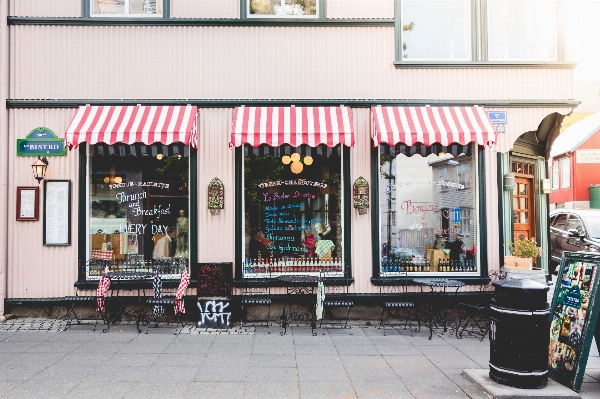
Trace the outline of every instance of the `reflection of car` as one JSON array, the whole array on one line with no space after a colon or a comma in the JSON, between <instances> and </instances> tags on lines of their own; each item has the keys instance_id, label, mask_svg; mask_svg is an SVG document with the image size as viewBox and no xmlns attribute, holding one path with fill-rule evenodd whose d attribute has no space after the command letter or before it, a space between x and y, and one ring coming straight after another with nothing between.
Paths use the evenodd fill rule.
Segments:
<instances>
[{"instance_id":1,"label":"reflection of car","mask_svg":"<svg viewBox=\"0 0 600 399\"><path fill-rule=\"evenodd\" d=\"M552 274L560 262L564 251L577 251L600 252L600 209L588 209L584 210L566 209L562 208L550 212L550 246L551 250L550 271Z\"/></svg>"}]
</instances>

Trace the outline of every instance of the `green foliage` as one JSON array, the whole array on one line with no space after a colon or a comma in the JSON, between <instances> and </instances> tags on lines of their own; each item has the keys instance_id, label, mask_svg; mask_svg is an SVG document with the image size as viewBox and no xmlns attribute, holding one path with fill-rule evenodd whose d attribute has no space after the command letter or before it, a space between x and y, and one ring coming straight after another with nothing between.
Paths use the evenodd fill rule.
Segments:
<instances>
[{"instance_id":1,"label":"green foliage","mask_svg":"<svg viewBox=\"0 0 600 399\"><path fill-rule=\"evenodd\" d=\"M509 249L512 256L523 258L531 258L534 264L536 263L537 257L541 255L541 247L538 247L535 238L529 239L522 239L516 240L509 244Z\"/></svg>"},{"instance_id":2,"label":"green foliage","mask_svg":"<svg viewBox=\"0 0 600 399\"><path fill-rule=\"evenodd\" d=\"M366 186L368 184L367 181L363 178L361 177L357 179L355 183L358 186Z\"/></svg>"},{"instance_id":3,"label":"green foliage","mask_svg":"<svg viewBox=\"0 0 600 399\"><path fill-rule=\"evenodd\" d=\"M221 200L214 198L208 202L208 207L214 209L220 209L222 206Z\"/></svg>"},{"instance_id":4,"label":"green foliage","mask_svg":"<svg viewBox=\"0 0 600 399\"><path fill-rule=\"evenodd\" d=\"M366 199L362 198L355 201L355 207L368 207L369 205L369 201Z\"/></svg>"}]
</instances>

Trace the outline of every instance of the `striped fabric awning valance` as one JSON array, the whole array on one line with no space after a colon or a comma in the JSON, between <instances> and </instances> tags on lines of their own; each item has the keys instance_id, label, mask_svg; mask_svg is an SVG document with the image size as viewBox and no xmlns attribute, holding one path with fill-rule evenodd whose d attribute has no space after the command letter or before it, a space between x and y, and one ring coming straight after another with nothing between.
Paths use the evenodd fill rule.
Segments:
<instances>
[{"instance_id":1,"label":"striped fabric awning valance","mask_svg":"<svg viewBox=\"0 0 600 399\"><path fill-rule=\"evenodd\" d=\"M374 146L384 143L392 145L402 143L411 146L418 143L428 146L438 143L445 147L454 143L464 145L474 142L483 146L490 146L496 142L497 133L483 107L432 107L428 106L420 107L410 107L378 106L372 108L372 135Z\"/></svg>"},{"instance_id":2,"label":"striped fabric awning valance","mask_svg":"<svg viewBox=\"0 0 600 399\"><path fill-rule=\"evenodd\" d=\"M70 150L85 142L92 144L103 142L109 144L121 143L130 144L140 142L146 144L160 143L168 145L176 141L197 148L197 106L81 106L65 132L66 143Z\"/></svg>"},{"instance_id":3,"label":"striped fabric awning valance","mask_svg":"<svg viewBox=\"0 0 600 399\"><path fill-rule=\"evenodd\" d=\"M234 111L230 143L230 147L237 147L247 143L254 147L263 144L274 146L289 144L294 147L304 144L314 147L323 144L331 147L341 144L352 147L354 143L354 135L351 108L340 106L342 107L237 107Z\"/></svg>"}]
</instances>

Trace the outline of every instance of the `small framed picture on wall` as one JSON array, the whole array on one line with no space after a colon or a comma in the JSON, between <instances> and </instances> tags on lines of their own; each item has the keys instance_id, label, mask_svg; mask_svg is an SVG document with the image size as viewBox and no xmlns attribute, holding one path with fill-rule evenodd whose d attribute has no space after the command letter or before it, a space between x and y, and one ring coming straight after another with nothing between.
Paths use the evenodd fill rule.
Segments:
<instances>
[{"instance_id":1,"label":"small framed picture on wall","mask_svg":"<svg viewBox=\"0 0 600 399\"><path fill-rule=\"evenodd\" d=\"M16 221L35 221L39 220L39 187L17 187L16 212Z\"/></svg>"}]
</instances>

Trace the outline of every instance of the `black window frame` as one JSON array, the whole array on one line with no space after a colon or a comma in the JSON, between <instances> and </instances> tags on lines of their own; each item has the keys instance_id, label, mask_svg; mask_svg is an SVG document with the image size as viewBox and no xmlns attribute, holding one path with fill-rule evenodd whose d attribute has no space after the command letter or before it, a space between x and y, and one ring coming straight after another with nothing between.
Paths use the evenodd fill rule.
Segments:
<instances>
[{"instance_id":1,"label":"black window frame","mask_svg":"<svg viewBox=\"0 0 600 399\"><path fill-rule=\"evenodd\" d=\"M197 245L193 244L197 242L198 217L197 172L197 149L189 146L189 176L188 180L189 192L189 234L188 238L189 242L189 254L190 282L191 286L197 283L198 261ZM89 184L88 155L88 143L82 143L79 147L79 172L78 176L79 180L78 191L78 209L85 212L89 200L87 189ZM77 222L78 238L77 258L80 265L84 264L89 260L88 247L88 237L87 224L89 216L86 212L84 217L79 217ZM75 286L84 289L96 289L98 284L98 279L88 279L83 268L78 268L78 274ZM176 287L178 282L172 281L165 281L162 287ZM152 281L150 280L144 283L144 287L152 287Z\"/></svg>"},{"instance_id":2,"label":"black window frame","mask_svg":"<svg viewBox=\"0 0 600 399\"><path fill-rule=\"evenodd\" d=\"M479 190L477 200L480 205L477 212L479 237L480 244L478 249L479 255L479 276L462 276L458 274L451 275L451 279L456 279L464 282L467 284L479 284L489 281L488 274L489 267L487 245L488 240L487 235L487 221L486 212L487 210L485 169L487 152L481 145L475 145L477 157L477 185ZM372 272L371 282L375 285L382 285L389 284L390 281L399 280L399 277L382 277L380 273L381 269L380 242L380 219L378 211L373 211L371 218L372 265ZM371 181L372 183L371 192L378 193L380 188L379 181L379 151L380 146L372 147L371 154ZM370 205L372 210L379 210L379 196L374 195ZM413 277L409 275L409 280L423 277L419 275Z\"/></svg>"},{"instance_id":3,"label":"black window frame","mask_svg":"<svg viewBox=\"0 0 600 399\"><path fill-rule=\"evenodd\" d=\"M235 164L234 168L235 178L235 203L240 205L235 207L235 227L234 232L235 236L234 241L235 245L234 264L234 282L238 285L243 283L244 245L243 241L244 237L244 227L243 223L245 210L243 206L244 200L243 180L244 176L244 146L235 147ZM352 281L351 236L351 200L352 196L350 176L350 148L342 144L342 176L343 182L342 201L343 205L342 220L343 254L342 259L344 263L344 269L347 273L348 281ZM276 278L270 279L276 281Z\"/></svg>"}]
</instances>

